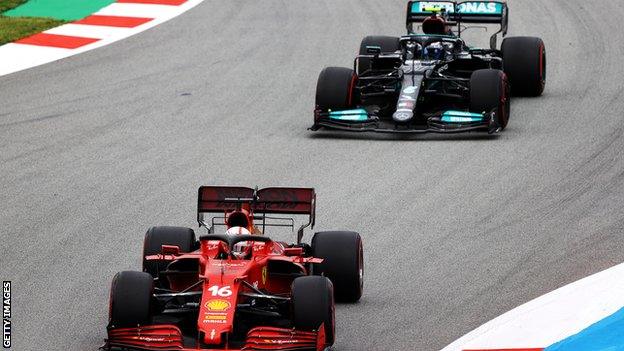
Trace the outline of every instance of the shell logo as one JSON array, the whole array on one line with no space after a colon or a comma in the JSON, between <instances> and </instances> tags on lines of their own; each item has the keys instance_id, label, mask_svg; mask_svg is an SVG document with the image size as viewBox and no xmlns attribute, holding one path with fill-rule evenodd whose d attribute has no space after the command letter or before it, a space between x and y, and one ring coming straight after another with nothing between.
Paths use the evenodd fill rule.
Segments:
<instances>
[{"instance_id":1,"label":"shell logo","mask_svg":"<svg viewBox=\"0 0 624 351\"><path fill-rule=\"evenodd\" d=\"M211 300L205 303L205 306L208 310L213 311L224 311L228 310L231 306L230 302L220 299L214 299L216 300Z\"/></svg>"}]
</instances>

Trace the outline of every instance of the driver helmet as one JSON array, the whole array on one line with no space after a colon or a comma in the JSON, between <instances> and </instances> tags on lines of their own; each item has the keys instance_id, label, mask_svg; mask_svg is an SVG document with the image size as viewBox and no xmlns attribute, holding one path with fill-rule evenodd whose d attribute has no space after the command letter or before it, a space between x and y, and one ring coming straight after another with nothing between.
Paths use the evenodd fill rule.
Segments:
<instances>
[{"instance_id":1,"label":"driver helmet","mask_svg":"<svg viewBox=\"0 0 624 351\"><path fill-rule=\"evenodd\" d=\"M250 242L239 242L234 245L233 249L233 253L239 258L243 256L247 253L250 246ZM238 226L240 227L232 227L227 230L226 233L227 236L250 235L252 233L248 229Z\"/></svg>"},{"instance_id":2,"label":"driver helmet","mask_svg":"<svg viewBox=\"0 0 624 351\"><path fill-rule=\"evenodd\" d=\"M248 228L250 223L249 222L249 212L244 209L231 212L226 215L226 225L228 228L239 227L244 227Z\"/></svg>"},{"instance_id":3,"label":"driver helmet","mask_svg":"<svg viewBox=\"0 0 624 351\"><path fill-rule=\"evenodd\" d=\"M443 44L439 42L434 42L424 48L423 54L424 58L430 60L442 60L444 57L445 52L445 48Z\"/></svg>"},{"instance_id":4,"label":"driver helmet","mask_svg":"<svg viewBox=\"0 0 624 351\"><path fill-rule=\"evenodd\" d=\"M438 14L434 14L426 19L422 22L422 27L423 33L427 34L436 35L446 35L449 33L449 29L446 20Z\"/></svg>"}]
</instances>

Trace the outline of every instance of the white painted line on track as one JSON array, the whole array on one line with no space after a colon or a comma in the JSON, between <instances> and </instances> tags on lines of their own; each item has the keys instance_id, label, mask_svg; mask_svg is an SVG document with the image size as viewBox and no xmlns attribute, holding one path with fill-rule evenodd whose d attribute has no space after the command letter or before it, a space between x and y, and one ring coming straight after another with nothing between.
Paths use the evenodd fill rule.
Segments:
<instances>
[{"instance_id":1,"label":"white painted line on track","mask_svg":"<svg viewBox=\"0 0 624 351\"><path fill-rule=\"evenodd\" d=\"M4 75L32 67L58 60L72 55L74 50L49 47L42 47L9 43L0 47L0 75Z\"/></svg>"},{"instance_id":2,"label":"white painted line on track","mask_svg":"<svg viewBox=\"0 0 624 351\"><path fill-rule=\"evenodd\" d=\"M580 332L591 325L615 313L624 307L624 263L578 281L540 297L502 315L478 328L446 347L441 351L459 351L464 350L545 348Z\"/></svg>"}]
</instances>

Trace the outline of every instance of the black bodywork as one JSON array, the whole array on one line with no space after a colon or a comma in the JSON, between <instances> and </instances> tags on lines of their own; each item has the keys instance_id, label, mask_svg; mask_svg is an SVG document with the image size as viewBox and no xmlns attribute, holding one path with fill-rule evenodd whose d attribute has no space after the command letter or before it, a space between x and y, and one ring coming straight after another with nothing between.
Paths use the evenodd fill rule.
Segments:
<instances>
[{"instance_id":1,"label":"black bodywork","mask_svg":"<svg viewBox=\"0 0 624 351\"><path fill-rule=\"evenodd\" d=\"M499 2L503 7L503 14L494 17L455 15L451 17L449 23L457 28L456 34L452 32L446 35L409 34L399 38L399 50L392 52L382 52L379 47L369 47L354 59L354 71L358 72L352 88L354 110L346 111L337 118L333 115L336 111L323 110L317 105L315 111L315 124L309 129L316 130L323 128L361 132L402 133L452 133L474 131L498 132L502 129L495 111L470 111L470 87L471 75L475 70L486 69L503 70L502 52L496 48L497 34L506 35L508 10L505 3ZM500 23L500 30L490 37L491 49L475 49L468 46L461 37L462 23ZM423 21L426 16L411 13L412 1L408 6L407 25L409 33L413 33L413 24ZM445 47L442 57L428 57L422 48L435 44ZM478 113L482 118L455 119L443 116L450 111L454 113ZM367 61L366 69L362 71L360 62ZM362 117L350 119L350 115Z\"/></svg>"}]
</instances>

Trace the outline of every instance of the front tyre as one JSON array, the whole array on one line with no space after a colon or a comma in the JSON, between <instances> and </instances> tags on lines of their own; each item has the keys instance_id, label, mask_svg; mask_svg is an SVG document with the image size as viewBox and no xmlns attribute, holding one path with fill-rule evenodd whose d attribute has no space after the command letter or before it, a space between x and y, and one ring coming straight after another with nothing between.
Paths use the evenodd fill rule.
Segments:
<instances>
[{"instance_id":1,"label":"front tyre","mask_svg":"<svg viewBox=\"0 0 624 351\"><path fill-rule=\"evenodd\" d=\"M314 266L314 274L323 275L331 280L334 285L334 291L336 300L342 302L357 302L361 297L363 293L363 280L364 274L363 251L363 246L361 237L357 232L339 231L333 232L318 232L313 236L311 244L314 257L323 259L323 262Z\"/></svg>"},{"instance_id":2,"label":"front tyre","mask_svg":"<svg viewBox=\"0 0 624 351\"><path fill-rule=\"evenodd\" d=\"M317 82L316 95L316 107L323 111L332 110L346 110L352 108L355 104L355 98L354 93L357 77L352 69L337 67L326 67L320 74Z\"/></svg>"},{"instance_id":3,"label":"front tyre","mask_svg":"<svg viewBox=\"0 0 624 351\"><path fill-rule=\"evenodd\" d=\"M517 96L540 96L544 92L546 81L546 54L545 45L542 39L535 37L512 37L504 39L501 48L503 59L504 71L508 75L512 93Z\"/></svg>"},{"instance_id":4,"label":"front tyre","mask_svg":"<svg viewBox=\"0 0 624 351\"><path fill-rule=\"evenodd\" d=\"M509 85L505 74L503 71L491 69L476 70L472 73L470 81L470 111L476 113L488 113L494 111L502 130L508 125L510 111L510 104Z\"/></svg>"},{"instance_id":5,"label":"front tyre","mask_svg":"<svg viewBox=\"0 0 624 351\"><path fill-rule=\"evenodd\" d=\"M333 345L335 338L335 307L332 282L325 277L317 276L297 277L292 284L292 297L293 319L294 327L299 330L308 331L317 331L323 323L325 331L325 341L328 346Z\"/></svg>"},{"instance_id":6,"label":"front tyre","mask_svg":"<svg viewBox=\"0 0 624 351\"><path fill-rule=\"evenodd\" d=\"M152 320L152 297L154 286L154 282L151 275L144 272L124 271L115 275L112 282L110 296L109 321L109 328L129 328L141 326L150 325Z\"/></svg>"}]
</instances>

